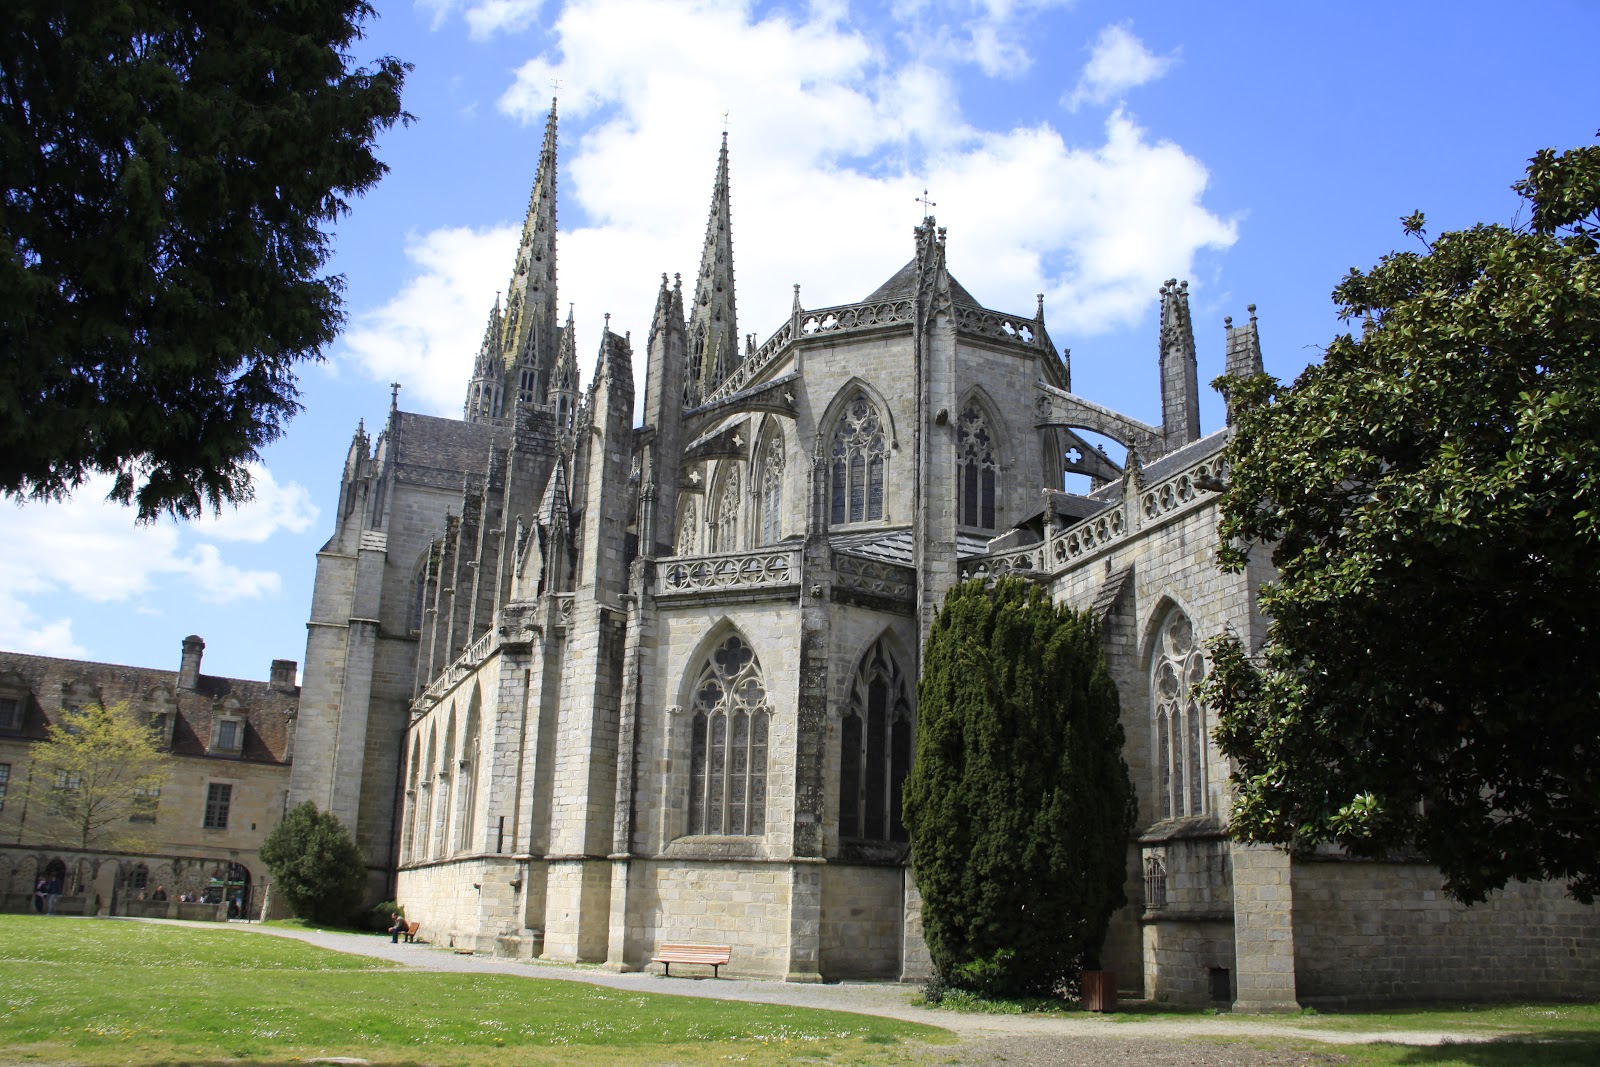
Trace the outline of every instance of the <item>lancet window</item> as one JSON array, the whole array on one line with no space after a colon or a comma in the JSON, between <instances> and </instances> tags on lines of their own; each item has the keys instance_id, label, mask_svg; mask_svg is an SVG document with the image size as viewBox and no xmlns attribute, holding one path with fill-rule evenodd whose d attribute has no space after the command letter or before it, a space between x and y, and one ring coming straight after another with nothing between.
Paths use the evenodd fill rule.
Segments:
<instances>
[{"instance_id":1,"label":"lancet window","mask_svg":"<svg viewBox=\"0 0 1600 1067\"><path fill-rule=\"evenodd\" d=\"M865 655L853 681L849 702L841 726L840 783L840 837L846 839L905 841L909 838L901 816L903 784L911 768L913 717L905 676L881 639Z\"/></svg>"},{"instance_id":2,"label":"lancet window","mask_svg":"<svg viewBox=\"0 0 1600 1067\"><path fill-rule=\"evenodd\" d=\"M771 717L759 663L750 647L737 635L731 635L712 653L694 688L690 773L689 834L761 836L765 829L768 741Z\"/></svg>"},{"instance_id":3,"label":"lancet window","mask_svg":"<svg viewBox=\"0 0 1600 1067\"><path fill-rule=\"evenodd\" d=\"M976 402L968 402L958 418L956 450L959 522L963 525L994 530L996 523L996 501L997 465L993 437L982 408Z\"/></svg>"},{"instance_id":4,"label":"lancet window","mask_svg":"<svg viewBox=\"0 0 1600 1067\"><path fill-rule=\"evenodd\" d=\"M1157 779L1157 810L1162 818L1202 814L1205 809L1205 737L1204 709L1193 695L1193 689L1204 677L1204 659L1195 641L1192 622L1181 610L1173 608L1160 628L1154 658L1152 681Z\"/></svg>"},{"instance_id":5,"label":"lancet window","mask_svg":"<svg viewBox=\"0 0 1600 1067\"><path fill-rule=\"evenodd\" d=\"M711 510L708 533L709 551L713 553L733 552L739 550L738 535L738 524L741 490L740 468L736 465L730 465L723 476Z\"/></svg>"},{"instance_id":6,"label":"lancet window","mask_svg":"<svg viewBox=\"0 0 1600 1067\"><path fill-rule=\"evenodd\" d=\"M537 374L535 369L531 367L524 367L519 370L518 387L518 401L522 404L530 404L534 402L536 394L536 382Z\"/></svg>"},{"instance_id":7,"label":"lancet window","mask_svg":"<svg viewBox=\"0 0 1600 1067\"><path fill-rule=\"evenodd\" d=\"M699 525L698 504L693 496L679 497L683 501L680 511L675 548L676 555L693 555L697 552Z\"/></svg>"},{"instance_id":8,"label":"lancet window","mask_svg":"<svg viewBox=\"0 0 1600 1067\"><path fill-rule=\"evenodd\" d=\"M858 395L847 404L834 430L831 447L831 523L836 524L882 519L884 511L885 460L886 456L885 437L880 414L868 399Z\"/></svg>"},{"instance_id":9,"label":"lancet window","mask_svg":"<svg viewBox=\"0 0 1600 1067\"><path fill-rule=\"evenodd\" d=\"M760 544L764 545L776 543L782 537L782 494L786 457L784 440L780 432L768 437L759 451L757 459L758 466L754 482L758 508L757 529Z\"/></svg>"}]
</instances>

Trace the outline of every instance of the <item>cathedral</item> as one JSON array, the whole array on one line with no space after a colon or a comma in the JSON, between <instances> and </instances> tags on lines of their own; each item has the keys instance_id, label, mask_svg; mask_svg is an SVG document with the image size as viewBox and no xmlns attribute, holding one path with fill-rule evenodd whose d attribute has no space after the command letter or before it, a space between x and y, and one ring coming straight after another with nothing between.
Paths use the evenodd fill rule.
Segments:
<instances>
[{"instance_id":1,"label":"cathedral","mask_svg":"<svg viewBox=\"0 0 1600 1067\"><path fill-rule=\"evenodd\" d=\"M1222 575L1213 560L1227 427L1201 432L1199 363L1185 282L1159 290L1160 425L1147 424L1073 393L1070 356L1050 339L1041 296L1026 315L982 307L951 273L945 232L928 216L877 289L842 307L794 307L764 342L738 331L726 135L717 161L701 263L691 289L663 275L636 382L632 334L604 330L583 387L572 317L557 313L556 114L552 105L509 286L490 312L459 420L391 409L375 437L358 426L346 457L333 535L318 554L290 789L352 826L372 868L372 893L396 897L430 940L466 950L642 969L665 942L730 944L732 973L796 981L921 978L930 970L899 796L914 753L920 647L947 588L963 578L1026 574L1059 601L1098 614L1120 698L1140 817L1128 850L1128 905L1115 916L1104 960L1127 991L1171 1002L1267 1010L1362 999L1600 994L1600 918L1550 885L1516 885L1471 910L1449 902L1426 865L1290 855L1229 840L1227 771L1191 685L1205 674L1204 640L1230 627L1258 648L1266 633L1256 594L1272 570L1263 554L1244 574ZM1253 306L1244 323L1224 322L1220 358L1204 375L1259 373L1263 360ZM1100 438L1126 448L1120 465L1092 442Z\"/></svg>"}]
</instances>

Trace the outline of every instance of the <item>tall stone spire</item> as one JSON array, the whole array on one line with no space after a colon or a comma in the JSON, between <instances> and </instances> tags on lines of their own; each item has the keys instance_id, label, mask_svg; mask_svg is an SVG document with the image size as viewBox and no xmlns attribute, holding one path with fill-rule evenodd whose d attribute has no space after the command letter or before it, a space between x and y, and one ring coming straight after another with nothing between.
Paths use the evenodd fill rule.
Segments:
<instances>
[{"instance_id":1,"label":"tall stone spire","mask_svg":"<svg viewBox=\"0 0 1600 1067\"><path fill-rule=\"evenodd\" d=\"M479 379L476 367L467 405L467 418L474 420L509 417L516 404L545 404L558 355L559 335L556 296L556 231L557 121L556 104L552 99L535 178L505 302L492 342L487 338L480 359L492 354L504 394L509 394L493 415L482 415L482 405L473 402Z\"/></svg>"},{"instance_id":2,"label":"tall stone spire","mask_svg":"<svg viewBox=\"0 0 1600 1067\"><path fill-rule=\"evenodd\" d=\"M727 135L724 131L722 140L699 273L689 325L689 372L685 385L686 405L694 405L738 366L740 355L736 315L729 190L729 164Z\"/></svg>"}]
</instances>

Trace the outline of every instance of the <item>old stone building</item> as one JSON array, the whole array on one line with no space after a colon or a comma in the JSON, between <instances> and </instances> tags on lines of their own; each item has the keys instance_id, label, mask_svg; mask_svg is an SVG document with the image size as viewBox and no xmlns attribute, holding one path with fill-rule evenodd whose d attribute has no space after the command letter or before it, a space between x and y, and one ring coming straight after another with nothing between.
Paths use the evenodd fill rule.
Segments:
<instances>
[{"instance_id":1,"label":"old stone building","mask_svg":"<svg viewBox=\"0 0 1600 1067\"><path fill-rule=\"evenodd\" d=\"M1229 625L1258 643L1264 632L1255 594L1269 567L1223 576L1213 561L1224 429L1201 433L1198 360L1185 284L1160 291L1161 424L1147 425L1074 394L1070 361L1047 331L1042 297L1027 314L983 308L951 274L945 234L930 216L914 231L909 260L854 304L793 310L764 343L738 332L727 143L718 158L701 266L690 289L663 275L638 383L631 334L603 330L589 383L578 390L578 340L556 308L555 113L552 109L511 283L491 312L460 421L391 410L375 440L358 427L345 466L335 531L319 556L292 788L355 826L374 868L374 893L394 892L431 938L470 949L642 968L663 941L730 942L734 972L803 981L847 977L915 978L928 970L899 800L914 747L919 646L945 592L959 577L1027 572L1063 601L1099 612L1120 691L1141 819L1129 852L1129 906L1117 916L1107 954L1124 987L1176 1001L1271 1009L1340 996L1600 992L1596 916L1549 887L1519 887L1470 912L1443 900L1434 871L1415 865L1296 860L1227 841L1227 775L1189 685L1206 671L1200 642ZM1225 324L1222 371L1259 371L1261 352L1253 310L1245 325ZM1126 447L1121 465L1092 443L1100 438Z\"/></svg>"},{"instance_id":2,"label":"old stone building","mask_svg":"<svg viewBox=\"0 0 1600 1067\"><path fill-rule=\"evenodd\" d=\"M144 914L216 919L231 898L242 897L247 914L259 914L267 875L258 858L261 842L282 816L287 795L299 693L295 660L274 660L266 683L201 674L204 640L194 635L184 639L177 671L0 652L0 897L6 910L26 910L39 876L61 875L66 893L61 910L69 913ZM155 729L171 759L169 780L148 795L129 820L138 848L76 849L64 847L39 811L30 809L44 794L31 788L33 748L67 709L121 702ZM170 899L162 905L148 899L159 885ZM178 899L186 895L195 897L193 908ZM68 782L45 787L73 788Z\"/></svg>"}]
</instances>

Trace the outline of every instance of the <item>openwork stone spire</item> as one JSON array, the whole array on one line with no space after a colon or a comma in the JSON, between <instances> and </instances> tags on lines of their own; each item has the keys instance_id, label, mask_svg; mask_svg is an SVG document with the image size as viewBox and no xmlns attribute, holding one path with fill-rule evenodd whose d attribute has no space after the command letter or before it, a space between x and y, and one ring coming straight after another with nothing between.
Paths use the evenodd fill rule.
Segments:
<instances>
[{"instance_id":1,"label":"openwork stone spire","mask_svg":"<svg viewBox=\"0 0 1600 1067\"><path fill-rule=\"evenodd\" d=\"M477 369L469 393L466 416L470 420L508 417L515 404L545 404L559 353L559 333L556 298L556 238L557 114L553 99L544 134L539 162L513 270L506 292L505 309L479 357L479 365L493 364L502 381L503 401L492 414L486 414L482 403L474 404L474 394L480 393Z\"/></svg>"},{"instance_id":2,"label":"openwork stone spire","mask_svg":"<svg viewBox=\"0 0 1600 1067\"><path fill-rule=\"evenodd\" d=\"M724 131L719 157L701 262L689 324L689 372L686 384L685 404L692 406L713 389L736 368L741 358L737 331L729 190L729 164L727 135Z\"/></svg>"}]
</instances>

